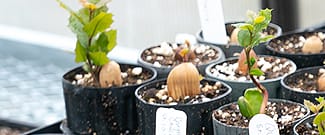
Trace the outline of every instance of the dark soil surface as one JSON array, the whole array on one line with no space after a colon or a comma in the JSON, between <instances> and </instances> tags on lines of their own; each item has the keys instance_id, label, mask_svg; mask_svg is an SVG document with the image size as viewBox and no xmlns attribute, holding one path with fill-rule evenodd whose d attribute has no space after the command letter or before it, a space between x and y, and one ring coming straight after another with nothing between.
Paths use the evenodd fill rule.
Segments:
<instances>
[{"instance_id":1,"label":"dark soil surface","mask_svg":"<svg viewBox=\"0 0 325 135\"><path fill-rule=\"evenodd\" d=\"M156 104L168 104L172 105L181 104L193 104L208 101L225 93L228 91L228 88L223 85L219 82L213 83L215 84L210 84L207 82L206 82L201 85L201 93L198 95L190 97L191 96L186 96L185 98L178 101L174 100L172 97L168 96L168 92L167 87L166 85L162 85L158 86L155 88L151 88L141 93L140 94L143 99L149 103Z\"/></svg>"},{"instance_id":2,"label":"dark soil surface","mask_svg":"<svg viewBox=\"0 0 325 135\"><path fill-rule=\"evenodd\" d=\"M268 102L267 108L266 111L266 115L267 115L274 119L278 125L279 131L280 129L280 134L288 134L292 131L293 125L294 127L293 122L304 117L305 114L307 114L307 110L296 104L279 102ZM230 104L232 105L226 107L221 110L218 110L214 112L213 116L219 121L228 125L232 125L232 126L248 128L249 120L245 117L242 116L240 112L237 104Z\"/></svg>"},{"instance_id":3,"label":"dark soil surface","mask_svg":"<svg viewBox=\"0 0 325 135\"><path fill-rule=\"evenodd\" d=\"M308 73L304 73L303 75L299 76L294 79L288 79L287 85L295 90L300 91L304 91L317 92L318 90L317 79L318 81L319 76L325 72L325 69L320 69L318 74Z\"/></svg>"},{"instance_id":4,"label":"dark soil surface","mask_svg":"<svg viewBox=\"0 0 325 135\"><path fill-rule=\"evenodd\" d=\"M23 134L21 133L28 131L26 130L21 130L15 129L8 127L0 126L0 135L18 135Z\"/></svg>"},{"instance_id":5,"label":"dark soil surface","mask_svg":"<svg viewBox=\"0 0 325 135\"><path fill-rule=\"evenodd\" d=\"M152 73L148 71L141 67L129 66L131 67L124 65L120 65L121 67L121 75L123 80L123 84L121 85L126 86L136 84L140 84L144 81L150 79L153 75ZM73 85L74 84L82 85L85 79L87 81L90 76L90 74L81 74L83 73L75 75L75 77L72 81Z\"/></svg>"},{"instance_id":6,"label":"dark soil surface","mask_svg":"<svg viewBox=\"0 0 325 135\"><path fill-rule=\"evenodd\" d=\"M298 135L318 135L320 134L317 128L317 126L312 123L305 123L305 124L297 126L296 132L300 134Z\"/></svg>"},{"instance_id":7,"label":"dark soil surface","mask_svg":"<svg viewBox=\"0 0 325 135\"><path fill-rule=\"evenodd\" d=\"M316 33L316 32L314 33L308 33L300 35L294 35L286 37L284 37L280 39L272 40L269 44L269 46L275 50L275 51L280 52L284 52L292 54L302 54L302 48L306 39L311 36L313 35L317 36L322 40L324 48L321 52L324 53L325 51L325 34L321 32Z\"/></svg>"},{"instance_id":8,"label":"dark soil surface","mask_svg":"<svg viewBox=\"0 0 325 135\"><path fill-rule=\"evenodd\" d=\"M164 42L158 45L147 49L143 51L141 55L141 59L147 62L152 64L157 67L165 66L169 67L173 67L183 62L183 61L180 60L175 58L175 57L177 50L186 45L182 44L179 44L166 42ZM195 65L200 65L205 64L213 60L215 60L219 58L219 51L214 48L207 45L199 44L194 44L196 45L191 45L191 51L192 49L196 56L194 59L188 60L191 62Z\"/></svg>"},{"instance_id":9,"label":"dark soil surface","mask_svg":"<svg viewBox=\"0 0 325 135\"><path fill-rule=\"evenodd\" d=\"M283 58L277 59L279 58L269 56L265 57L259 57L257 61L258 68L262 70L265 74L256 79L263 80L271 79L283 76L292 72L293 72L293 66L288 60L288 59ZM244 76L238 73L237 69L238 67L237 59L233 59L235 60L228 61L224 63L213 66L210 70L210 72L214 77L221 78L227 80L232 80L245 81L249 80L249 76Z\"/></svg>"}]
</instances>

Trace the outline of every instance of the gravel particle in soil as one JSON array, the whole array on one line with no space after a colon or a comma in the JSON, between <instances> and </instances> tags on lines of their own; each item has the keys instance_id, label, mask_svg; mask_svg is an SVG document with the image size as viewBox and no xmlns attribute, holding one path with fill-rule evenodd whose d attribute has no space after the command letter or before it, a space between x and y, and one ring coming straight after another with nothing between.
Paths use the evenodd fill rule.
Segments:
<instances>
[{"instance_id":1,"label":"gravel particle in soil","mask_svg":"<svg viewBox=\"0 0 325 135\"><path fill-rule=\"evenodd\" d=\"M165 42L162 43L158 45L147 49L143 51L141 55L141 59L147 62L152 64L156 67L166 66L169 67L173 67L177 65L183 61L176 60L175 57L177 49L178 49L185 46L184 44L180 44ZM201 44L195 44L190 46L191 50L195 53L196 56L197 57L189 61L191 62L195 65L199 65L207 63L218 58L219 56L219 51L214 48L207 45Z\"/></svg>"},{"instance_id":2,"label":"gravel particle in soil","mask_svg":"<svg viewBox=\"0 0 325 135\"><path fill-rule=\"evenodd\" d=\"M264 73L265 74L257 78L258 80L262 80L271 79L283 76L290 73L294 71L294 68L292 64L287 59L283 58L279 58L268 56L264 57L263 55L263 57L259 57L257 61L258 68L260 68ZM237 59L233 59L235 60L228 61L218 65L213 66L210 70L211 74L215 77L220 78L227 80L245 81L249 81L249 76L244 76L238 73L237 70L238 66Z\"/></svg>"},{"instance_id":3,"label":"gravel particle in soil","mask_svg":"<svg viewBox=\"0 0 325 135\"><path fill-rule=\"evenodd\" d=\"M268 102L266 109L266 115L270 116L278 125L279 131L280 129L280 134L286 134L290 132L291 132L293 125L294 127L293 122L304 117L307 113L306 109L296 104L279 102ZM249 123L249 119L241 115L238 105L235 103L231 104L231 105L224 108L220 110L215 111L213 115L217 120L225 124L234 126L247 128Z\"/></svg>"},{"instance_id":4,"label":"gravel particle in soil","mask_svg":"<svg viewBox=\"0 0 325 135\"><path fill-rule=\"evenodd\" d=\"M322 32L315 32L313 33L308 33L300 35L293 35L289 37L286 37L282 39L277 39L270 42L269 46L275 50L276 51L289 53L294 54L298 54L303 53L302 49L307 38L313 36L319 37L321 40L323 44L323 50L321 50L321 53L324 53L325 51L325 34Z\"/></svg>"},{"instance_id":5,"label":"gravel particle in soil","mask_svg":"<svg viewBox=\"0 0 325 135\"><path fill-rule=\"evenodd\" d=\"M171 105L182 104L194 104L202 102L206 102L212 100L212 99L221 95L227 92L228 90L228 88L223 85L219 82L217 82L214 84L210 84L206 82L202 85L200 85L201 92L199 95L193 96L185 96L184 99L177 100L172 98L173 97L168 96L168 92L167 87L166 85L161 85L156 88L151 88L141 93L140 92L140 97L141 97L147 102L153 104L167 104Z\"/></svg>"}]
</instances>

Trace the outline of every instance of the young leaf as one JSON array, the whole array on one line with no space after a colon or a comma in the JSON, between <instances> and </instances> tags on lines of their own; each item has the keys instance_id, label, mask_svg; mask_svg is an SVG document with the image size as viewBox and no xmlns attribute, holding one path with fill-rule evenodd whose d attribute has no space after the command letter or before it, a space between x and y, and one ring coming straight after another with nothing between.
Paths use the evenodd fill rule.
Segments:
<instances>
[{"instance_id":1,"label":"young leaf","mask_svg":"<svg viewBox=\"0 0 325 135\"><path fill-rule=\"evenodd\" d=\"M113 14L109 13L102 12L99 14L87 24L85 25L84 30L87 34L87 35L91 37L96 35L98 32L102 32L108 28L113 22L112 15Z\"/></svg>"},{"instance_id":2,"label":"young leaf","mask_svg":"<svg viewBox=\"0 0 325 135\"><path fill-rule=\"evenodd\" d=\"M319 97L314 99L320 103L324 101L324 97Z\"/></svg>"},{"instance_id":3,"label":"young leaf","mask_svg":"<svg viewBox=\"0 0 325 135\"><path fill-rule=\"evenodd\" d=\"M115 30L111 30L107 32L105 32L105 33L108 38L109 45L108 43L107 48L108 52L109 52L116 46L117 42L116 41L117 31Z\"/></svg>"},{"instance_id":4,"label":"young leaf","mask_svg":"<svg viewBox=\"0 0 325 135\"><path fill-rule=\"evenodd\" d=\"M263 37L261 37L260 42L265 42L275 37L272 35L267 35Z\"/></svg>"},{"instance_id":5,"label":"young leaf","mask_svg":"<svg viewBox=\"0 0 325 135\"><path fill-rule=\"evenodd\" d=\"M250 37L250 32L247 30L240 30L238 33L237 38L238 36L238 41L241 46L246 47L250 45L250 41L251 41L249 37Z\"/></svg>"},{"instance_id":6,"label":"young leaf","mask_svg":"<svg viewBox=\"0 0 325 135\"><path fill-rule=\"evenodd\" d=\"M251 89L247 89L244 94L244 97L240 97L238 100L238 103L240 111L244 117L250 118L254 116L254 115L259 113L260 111L261 104L263 101L263 96L260 90L256 88L249 88Z\"/></svg>"},{"instance_id":7,"label":"young leaf","mask_svg":"<svg viewBox=\"0 0 325 135\"><path fill-rule=\"evenodd\" d=\"M256 76L260 76L264 75L263 71L261 71L261 70L257 68L254 68L250 70L250 74Z\"/></svg>"},{"instance_id":8,"label":"young leaf","mask_svg":"<svg viewBox=\"0 0 325 135\"><path fill-rule=\"evenodd\" d=\"M252 67L255 63L256 61L254 57L250 57L250 65L248 66Z\"/></svg>"},{"instance_id":9,"label":"young leaf","mask_svg":"<svg viewBox=\"0 0 325 135\"><path fill-rule=\"evenodd\" d=\"M79 63L80 62L85 62L86 60L86 48L85 48L81 45L79 41L77 41L75 51L75 62Z\"/></svg>"},{"instance_id":10,"label":"young leaf","mask_svg":"<svg viewBox=\"0 0 325 135\"><path fill-rule=\"evenodd\" d=\"M102 52L90 52L89 54L91 59L95 65L97 65L101 66L107 63L109 60L106 55L106 53Z\"/></svg>"},{"instance_id":11,"label":"young leaf","mask_svg":"<svg viewBox=\"0 0 325 135\"><path fill-rule=\"evenodd\" d=\"M321 135L325 135L325 112L323 112L319 113L315 118L314 117L313 124L316 124L319 132L320 134Z\"/></svg>"}]
</instances>

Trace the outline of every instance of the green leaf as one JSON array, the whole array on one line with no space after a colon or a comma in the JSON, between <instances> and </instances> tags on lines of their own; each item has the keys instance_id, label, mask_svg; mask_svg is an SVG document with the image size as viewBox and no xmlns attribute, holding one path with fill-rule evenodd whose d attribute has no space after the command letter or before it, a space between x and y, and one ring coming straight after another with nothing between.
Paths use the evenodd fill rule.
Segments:
<instances>
[{"instance_id":1,"label":"green leaf","mask_svg":"<svg viewBox=\"0 0 325 135\"><path fill-rule=\"evenodd\" d=\"M79 63L80 62L85 62L86 60L86 48L83 47L79 42L80 41L77 41L75 51L75 56L76 54L75 58L75 62Z\"/></svg>"},{"instance_id":2,"label":"green leaf","mask_svg":"<svg viewBox=\"0 0 325 135\"><path fill-rule=\"evenodd\" d=\"M318 96L320 97L314 99L320 103L324 101L324 97Z\"/></svg>"},{"instance_id":3,"label":"green leaf","mask_svg":"<svg viewBox=\"0 0 325 135\"><path fill-rule=\"evenodd\" d=\"M244 23L246 24L242 24L240 27L240 29L245 30L253 31L254 29L253 25L252 24Z\"/></svg>"},{"instance_id":4,"label":"green leaf","mask_svg":"<svg viewBox=\"0 0 325 135\"><path fill-rule=\"evenodd\" d=\"M261 70L257 68L254 68L250 70L250 74L256 76L260 76L264 75L263 71L261 71Z\"/></svg>"},{"instance_id":5,"label":"green leaf","mask_svg":"<svg viewBox=\"0 0 325 135\"><path fill-rule=\"evenodd\" d=\"M320 134L321 135L325 135L325 112L323 112L319 113L315 118L314 117L313 124L316 124L319 132Z\"/></svg>"},{"instance_id":6,"label":"green leaf","mask_svg":"<svg viewBox=\"0 0 325 135\"><path fill-rule=\"evenodd\" d=\"M254 57L250 57L250 65L248 66L252 67L255 63L256 61Z\"/></svg>"},{"instance_id":7,"label":"green leaf","mask_svg":"<svg viewBox=\"0 0 325 135\"><path fill-rule=\"evenodd\" d=\"M90 52L89 54L91 59L95 65L100 66L104 65L105 64L109 61L105 53L103 52Z\"/></svg>"},{"instance_id":8,"label":"green leaf","mask_svg":"<svg viewBox=\"0 0 325 135\"><path fill-rule=\"evenodd\" d=\"M112 15L113 14L109 13L102 12L100 13L92 20L87 24L85 25L84 30L87 34L90 37L95 36L97 33L105 31L108 27L109 28L112 23L113 23Z\"/></svg>"},{"instance_id":9,"label":"green leaf","mask_svg":"<svg viewBox=\"0 0 325 135\"><path fill-rule=\"evenodd\" d=\"M250 40L251 42L250 38L250 34L248 30L240 30L238 33L237 37L238 39L239 44L244 47L248 47L250 44Z\"/></svg>"},{"instance_id":10,"label":"green leaf","mask_svg":"<svg viewBox=\"0 0 325 135\"><path fill-rule=\"evenodd\" d=\"M71 30L73 32L77 35L77 38L82 46L86 48L88 44L88 37L84 30L83 29L84 26L80 20L74 16L70 16L69 18L69 22L68 26Z\"/></svg>"},{"instance_id":11,"label":"green leaf","mask_svg":"<svg viewBox=\"0 0 325 135\"><path fill-rule=\"evenodd\" d=\"M265 42L274 38L274 36L272 35L267 35L263 37L261 37L260 42Z\"/></svg>"},{"instance_id":12,"label":"green leaf","mask_svg":"<svg viewBox=\"0 0 325 135\"><path fill-rule=\"evenodd\" d=\"M108 36L108 41L109 43L107 47L108 52L109 52L115 47L117 43L116 40L117 34L117 30L111 30L107 32L106 31L107 38Z\"/></svg>"},{"instance_id":13,"label":"green leaf","mask_svg":"<svg viewBox=\"0 0 325 135\"><path fill-rule=\"evenodd\" d=\"M308 109L314 113L317 113L319 111L316 106L316 105L309 101L310 100L305 100L304 98L304 104Z\"/></svg>"},{"instance_id":14,"label":"green leaf","mask_svg":"<svg viewBox=\"0 0 325 135\"><path fill-rule=\"evenodd\" d=\"M238 103L240 111L244 117L250 118L254 116L254 115L259 113L261 105L262 105L263 100L263 96L260 90L256 88L249 88L251 89L246 89L245 94L244 92L244 97L240 97L238 100Z\"/></svg>"}]
</instances>

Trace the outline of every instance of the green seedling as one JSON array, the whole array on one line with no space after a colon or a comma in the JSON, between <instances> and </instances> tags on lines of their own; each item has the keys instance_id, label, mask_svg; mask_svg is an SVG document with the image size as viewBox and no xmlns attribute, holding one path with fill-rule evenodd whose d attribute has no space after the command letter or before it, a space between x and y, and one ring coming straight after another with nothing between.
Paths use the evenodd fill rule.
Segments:
<instances>
[{"instance_id":1,"label":"green seedling","mask_svg":"<svg viewBox=\"0 0 325 135\"><path fill-rule=\"evenodd\" d=\"M325 135L325 102L324 97L319 97L314 99L319 103L316 105L310 101L308 100L304 100L304 105L308 107L313 113L317 114L313 121L313 124L317 125L317 127L319 131L320 135Z\"/></svg>"},{"instance_id":2,"label":"green seedling","mask_svg":"<svg viewBox=\"0 0 325 135\"><path fill-rule=\"evenodd\" d=\"M310 101L308 100L304 100L304 105L308 107L310 110L311 111L314 113L318 113L322 111L325 112L325 108L324 105L325 107L325 102L324 97L319 97L314 99L319 103L316 105Z\"/></svg>"},{"instance_id":3,"label":"green seedling","mask_svg":"<svg viewBox=\"0 0 325 135\"><path fill-rule=\"evenodd\" d=\"M99 87L99 74L102 66L108 63L109 59L107 55L116 45L116 40L117 30L109 28L113 22L113 14L108 12L107 3L112 0L80 0L82 7L79 11L74 11L66 5L60 0L56 0L59 4L59 5L70 13L69 22L68 26L72 32L76 34L77 39L75 49L75 62L79 63L83 63L83 68L86 72L90 73L95 87Z\"/></svg>"},{"instance_id":4,"label":"green seedling","mask_svg":"<svg viewBox=\"0 0 325 135\"><path fill-rule=\"evenodd\" d=\"M321 135L325 135L325 112L323 112L319 113L315 118L314 117L313 124L316 124L319 132L320 134Z\"/></svg>"},{"instance_id":5,"label":"green seedling","mask_svg":"<svg viewBox=\"0 0 325 135\"><path fill-rule=\"evenodd\" d=\"M268 98L268 93L266 88L258 82L254 76L260 76L264 74L261 70L253 66L256 62L255 58L250 56L251 50L261 42L264 42L274 37L270 35L262 37L261 32L266 29L269 24L271 20L271 16L272 9L263 9L257 14L253 12L249 11L247 14L249 20L245 23L236 24L235 26L240 29L237 36L239 44L244 48L243 51L245 55L242 56L245 58L238 58L240 59L244 59L247 67L248 73L250 77L254 84L258 88L248 89L246 90L244 96L239 97L238 101L239 109L243 116L250 118L259 113L264 113L267 104ZM244 65L238 65L241 66L246 66Z\"/></svg>"}]
</instances>

